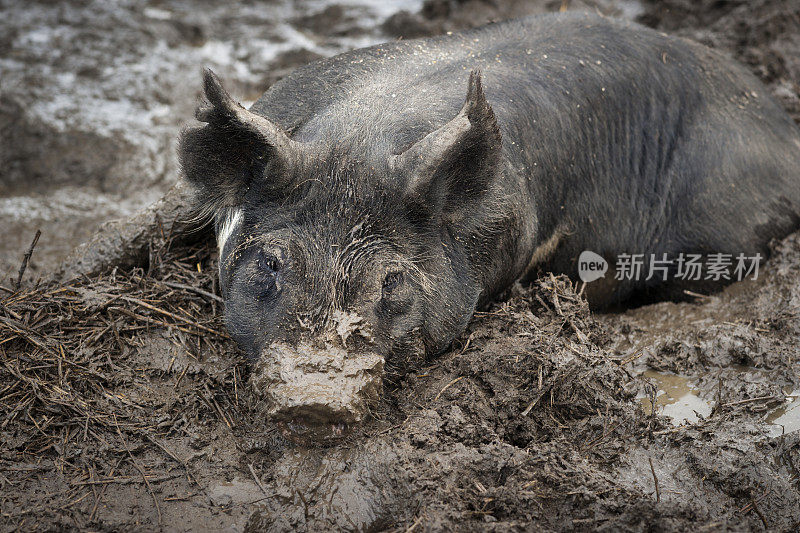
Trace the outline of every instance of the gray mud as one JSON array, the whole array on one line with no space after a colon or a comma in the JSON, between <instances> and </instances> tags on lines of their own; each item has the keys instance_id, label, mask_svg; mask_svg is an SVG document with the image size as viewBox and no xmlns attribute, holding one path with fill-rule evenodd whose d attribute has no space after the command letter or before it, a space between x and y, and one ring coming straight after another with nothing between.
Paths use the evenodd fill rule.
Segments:
<instances>
[{"instance_id":1,"label":"gray mud","mask_svg":"<svg viewBox=\"0 0 800 533\"><path fill-rule=\"evenodd\" d=\"M0 280L0 528L4 530L360 530L797 531L800 520L800 232L774 244L772 256L756 280L733 284L720 293L681 303L665 302L603 315L590 313L579 288L556 276L511 289L500 301L478 314L450 351L405 375L391 375L374 416L344 441L328 447L303 447L285 441L247 385L251 372L223 331L215 278L216 254L203 236L188 240L158 208L113 225L94 237L112 256L94 256L91 246L73 251L74 265L95 274L60 283L26 283L16 293ZM316 57L391 36L429 35L529 12L587 7L623 16L724 49L752 68L796 119L800 119L800 6L790 0L621 2L430 0L423 3L391 2L376 12L364 2L259 2L237 10L180 2L101 4L4 4L0 35L0 127L12 142L0 150L0 216L5 226L0 272L15 272L37 226L45 230L27 279L51 269L97 222L135 210L166 191L176 179L172 139L194 106L201 64L215 67L245 101L295 67Z\"/></svg>"},{"instance_id":2,"label":"gray mud","mask_svg":"<svg viewBox=\"0 0 800 533\"><path fill-rule=\"evenodd\" d=\"M365 1L277 0L230 5L207 2L125 0L121 2L84 1L64 2L1 0L0 5L0 103L0 216L5 234L0 243L0 276L19 267L18 254L27 248L37 228L44 231L30 270L36 272L51 270L78 244L92 236L104 221L128 216L159 199L177 180L178 170L174 144L181 127L192 115L199 96L201 67L212 67L243 102L253 101L272 83L295 68L314 59L386 40L378 26L400 8L417 10L422 0Z\"/></svg>"}]
</instances>

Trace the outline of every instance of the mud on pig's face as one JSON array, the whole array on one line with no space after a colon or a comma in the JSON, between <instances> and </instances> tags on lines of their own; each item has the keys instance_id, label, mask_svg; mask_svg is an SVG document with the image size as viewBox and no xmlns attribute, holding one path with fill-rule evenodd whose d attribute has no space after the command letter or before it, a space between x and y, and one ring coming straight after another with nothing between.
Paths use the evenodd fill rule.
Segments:
<instances>
[{"instance_id":1,"label":"mud on pig's face","mask_svg":"<svg viewBox=\"0 0 800 533\"><path fill-rule=\"evenodd\" d=\"M304 435L317 440L340 433L362 420L379 398L386 360L398 367L424 352L421 335L423 274L410 259L415 253L397 239L396 219L390 229L383 224L386 219L372 198L368 208L350 203L336 207L312 194L296 205L270 210L271 216L235 210L228 223L242 225L236 235L223 240L228 230L223 221L220 244L222 251L221 277L226 303L226 321L231 334L256 363L252 382L267 401L268 414L293 435Z\"/></svg>"}]
</instances>

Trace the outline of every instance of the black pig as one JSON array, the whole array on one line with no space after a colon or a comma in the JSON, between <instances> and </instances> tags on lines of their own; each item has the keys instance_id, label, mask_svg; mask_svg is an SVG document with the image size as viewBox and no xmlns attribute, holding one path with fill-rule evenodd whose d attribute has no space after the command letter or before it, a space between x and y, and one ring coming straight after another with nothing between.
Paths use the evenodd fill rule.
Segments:
<instances>
[{"instance_id":1,"label":"black pig","mask_svg":"<svg viewBox=\"0 0 800 533\"><path fill-rule=\"evenodd\" d=\"M247 110L233 100L209 70L204 77L206 102L196 113L203 126L184 131L179 151L185 177L197 188L202 206L215 216L220 254L220 278L230 333L257 362L252 384L266 398L270 414L291 436L323 440L362 420L378 397L386 365L401 370L424 354L441 352L464 330L474 311L533 268L575 275L578 255L589 249L611 258L621 253L765 253L768 241L796 229L800 210L800 131L752 75L719 52L630 23L586 14L553 14L494 24L450 36L397 42L357 50L307 65L276 84ZM589 299L598 305L623 299L657 281L610 279L589 286Z\"/></svg>"}]
</instances>

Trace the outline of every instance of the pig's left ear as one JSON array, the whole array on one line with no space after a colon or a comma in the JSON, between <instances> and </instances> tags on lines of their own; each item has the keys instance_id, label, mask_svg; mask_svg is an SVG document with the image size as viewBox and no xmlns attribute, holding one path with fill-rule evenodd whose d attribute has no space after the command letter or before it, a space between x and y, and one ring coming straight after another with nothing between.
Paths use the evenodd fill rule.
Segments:
<instances>
[{"instance_id":1,"label":"pig's left ear","mask_svg":"<svg viewBox=\"0 0 800 533\"><path fill-rule=\"evenodd\" d=\"M285 171L300 155L302 149L299 143L290 139L286 133L266 118L245 109L228 94L215 74L210 69L204 69L204 84L205 102L196 110L196 116L205 126L188 128L183 131L179 142L178 153L183 174L199 193L203 207L212 212L216 209L238 205L254 180L266 181L266 169L269 164L269 183L262 183L263 188L278 190L286 188L289 184L280 181L290 175Z\"/></svg>"},{"instance_id":2,"label":"pig's left ear","mask_svg":"<svg viewBox=\"0 0 800 533\"><path fill-rule=\"evenodd\" d=\"M484 95L480 73L474 70L470 74L466 101L458 115L448 123L424 137L401 154L390 156L389 164L391 169L405 176L405 194L408 201L425 205L436 213L447 214L465 208L487 191L498 172L501 153L501 134L493 111Z\"/></svg>"}]
</instances>

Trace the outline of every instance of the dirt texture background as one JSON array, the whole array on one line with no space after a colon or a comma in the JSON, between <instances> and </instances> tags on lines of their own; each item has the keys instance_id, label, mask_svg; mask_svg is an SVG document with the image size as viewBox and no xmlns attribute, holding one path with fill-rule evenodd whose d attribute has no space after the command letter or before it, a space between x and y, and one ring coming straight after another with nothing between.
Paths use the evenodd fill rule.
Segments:
<instances>
[{"instance_id":1,"label":"dirt texture background","mask_svg":"<svg viewBox=\"0 0 800 533\"><path fill-rule=\"evenodd\" d=\"M430 0L402 3L377 14L355 4L266 2L247 4L235 11L182 2L122 3L104 11L87 2L64 8L50 4L3 4L12 31L0 39L0 127L7 142L0 156L3 233L20 232L19 242L4 243L0 287L0 530L179 530L552 531L796 531L800 525L800 427L778 425L800 387L800 233L773 244L773 254L758 280L735 283L720 293L681 303L665 302L603 315L590 313L578 287L562 277L546 276L530 286L516 286L476 318L451 349L410 374L391 376L374 418L334 448L302 448L289 443L267 421L247 385L249 369L224 331L215 276L216 254L202 233L191 240L155 218L140 257L97 275L59 282L37 282L95 222L108 219L122 200L131 210L167 190L176 178L171 140L195 103L199 67L211 53L235 94L247 100L299 64L346 47L388 38L428 35L531 12L578 8L626 17L721 48L752 68L796 120L800 122L800 5L789 0L621 2ZM708 410L680 426L653 408L663 387L651 374L684 376ZM132 118L123 132L104 130L89 109L117 90L127 93L117 101L151 114ZM74 213L58 209L75 190L90 196L107 195L108 206L65 224ZM36 226L45 230L20 290L11 281ZM64 83L58 97L70 101L56 110L63 129L43 110L54 84ZM18 206L47 206L40 218L16 215ZM63 58L52 51L52 33L63 39ZM166 63L150 72L139 65L144 59ZM284 38L275 55L258 52Z\"/></svg>"}]
</instances>

